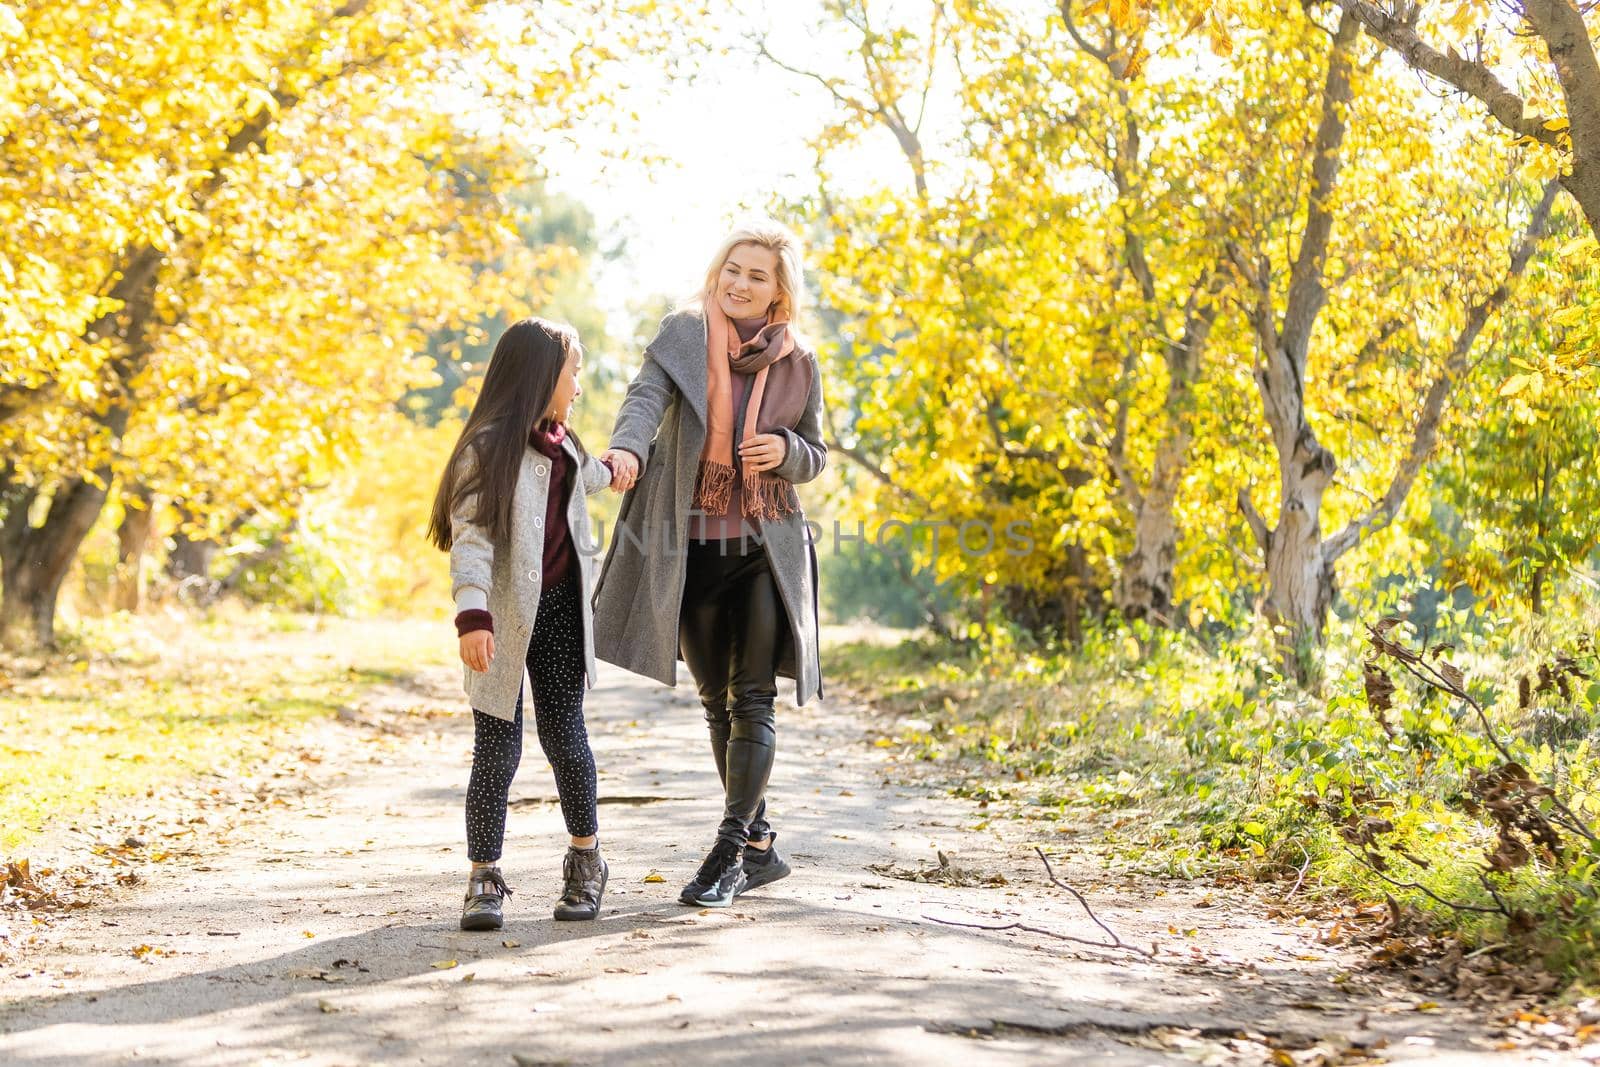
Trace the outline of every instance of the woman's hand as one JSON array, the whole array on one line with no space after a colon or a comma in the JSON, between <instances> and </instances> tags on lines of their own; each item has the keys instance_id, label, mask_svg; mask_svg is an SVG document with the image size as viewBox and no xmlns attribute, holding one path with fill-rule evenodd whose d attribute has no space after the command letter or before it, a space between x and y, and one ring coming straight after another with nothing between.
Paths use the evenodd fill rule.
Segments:
<instances>
[{"instance_id":1,"label":"woman's hand","mask_svg":"<svg viewBox=\"0 0 1600 1067\"><path fill-rule=\"evenodd\" d=\"M610 448L603 453L600 458L611 463L613 471L611 488L619 492L624 492L631 488L637 480L639 472L639 462L637 457L627 450Z\"/></svg>"},{"instance_id":2,"label":"woman's hand","mask_svg":"<svg viewBox=\"0 0 1600 1067\"><path fill-rule=\"evenodd\" d=\"M474 630L460 637L460 653L463 664L479 673L486 672L494 655L494 643L492 630Z\"/></svg>"},{"instance_id":3,"label":"woman's hand","mask_svg":"<svg viewBox=\"0 0 1600 1067\"><path fill-rule=\"evenodd\" d=\"M787 438L776 434L765 433L755 435L747 441L741 443L739 447L739 457L750 465L750 469L758 473L775 468L781 464L787 453Z\"/></svg>"}]
</instances>

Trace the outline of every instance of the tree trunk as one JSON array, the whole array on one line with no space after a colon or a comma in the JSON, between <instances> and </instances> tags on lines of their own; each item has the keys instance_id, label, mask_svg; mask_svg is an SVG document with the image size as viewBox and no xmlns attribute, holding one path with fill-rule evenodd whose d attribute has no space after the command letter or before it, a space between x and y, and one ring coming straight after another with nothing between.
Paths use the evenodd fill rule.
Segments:
<instances>
[{"instance_id":1,"label":"tree trunk","mask_svg":"<svg viewBox=\"0 0 1600 1067\"><path fill-rule=\"evenodd\" d=\"M1253 374L1277 457L1280 479L1278 524L1269 530L1246 490L1240 490L1239 505L1265 558L1265 587L1262 611L1279 632L1278 644L1285 673L1302 684L1312 683L1327 614L1333 598L1333 568L1322 539L1321 517L1323 498L1337 468L1335 457L1317 439L1306 417L1306 374L1312 329L1328 297L1322 276L1333 219L1331 200L1341 165L1346 111L1353 97L1350 72L1360 24L1346 10L1331 43L1320 117L1310 159L1310 187L1306 194L1307 215L1298 251L1290 269L1287 297L1280 325L1274 310L1269 266L1259 251L1253 264L1235 250L1235 263L1256 291L1250 318L1257 340L1258 361Z\"/></svg>"},{"instance_id":2,"label":"tree trunk","mask_svg":"<svg viewBox=\"0 0 1600 1067\"><path fill-rule=\"evenodd\" d=\"M138 613L142 606L146 579L145 556L153 526L154 510L153 496L147 488L140 484L123 489L124 517L118 531L119 558L113 595L113 605L116 610Z\"/></svg>"},{"instance_id":3,"label":"tree trunk","mask_svg":"<svg viewBox=\"0 0 1600 1067\"><path fill-rule=\"evenodd\" d=\"M1070 577L1063 587L1061 626L1067 641L1071 647L1076 648L1082 645L1084 634L1083 626L1087 605L1087 596L1093 581L1086 552L1080 544L1069 543L1066 550L1066 558Z\"/></svg>"},{"instance_id":4,"label":"tree trunk","mask_svg":"<svg viewBox=\"0 0 1600 1067\"><path fill-rule=\"evenodd\" d=\"M54 646L54 615L59 587L107 498L113 471L104 466L83 478L72 478L58 487L44 525L21 532L13 557L0 580L5 602L0 617L0 641ZM96 419L115 452L127 427L135 401L131 385L148 362L155 343L148 332L156 317L156 300L167 259L163 241L151 241L130 247L114 266L115 283L108 293L119 303L85 328L86 340L111 340L115 355L106 361L104 392L113 399ZM265 105L251 98L249 110L212 162L206 177L188 194L187 210L201 214L230 178L227 163L262 145L272 125L303 98L299 93L280 87L272 91L273 102ZM347 0L306 36L300 48L307 57L320 47L326 25L361 14L371 0ZM334 77L365 64L365 57L353 55ZM181 232L175 219L163 219L169 240ZM6 406L0 396L0 418L6 417Z\"/></svg>"},{"instance_id":5,"label":"tree trunk","mask_svg":"<svg viewBox=\"0 0 1600 1067\"><path fill-rule=\"evenodd\" d=\"M1174 576L1179 532L1174 511L1177 483L1174 479L1170 485L1152 486L1145 493L1135 515L1133 548L1123 560L1114 593L1116 607L1125 621L1143 620L1168 628L1174 625L1172 614Z\"/></svg>"},{"instance_id":6,"label":"tree trunk","mask_svg":"<svg viewBox=\"0 0 1600 1067\"><path fill-rule=\"evenodd\" d=\"M61 584L108 499L113 472L108 463L82 477L69 478L57 486L43 525L25 530L16 567L8 567L3 584L6 607L0 638L8 643L33 643L46 649L55 647L54 614ZM126 302L115 315L96 322L94 331L107 327L119 330L124 342L121 352L107 363L112 401L95 419L113 451L117 449L127 428L134 402L129 385L147 363L154 345L147 331L154 317L159 272L154 265L126 295ZM31 627L31 634L22 634L23 627Z\"/></svg>"},{"instance_id":7,"label":"tree trunk","mask_svg":"<svg viewBox=\"0 0 1600 1067\"><path fill-rule=\"evenodd\" d=\"M1280 510L1276 528L1269 529L1244 489L1238 502L1265 560L1264 616L1279 628L1285 673L1302 682L1314 680L1327 616L1336 592L1336 562L1366 535L1392 522L1433 448L1446 402L1457 380L1470 371L1472 349L1490 316L1503 305L1542 237L1558 187L1549 182L1513 254L1505 279L1491 294L1472 305L1439 374L1426 393L1410 441L1380 501L1333 536L1324 540L1321 523L1323 499L1338 466L1334 455L1317 441L1306 419L1306 377L1311 331L1328 295L1323 282L1324 259L1333 219L1328 203L1336 181L1345 126L1342 112L1351 99L1350 54L1356 38L1356 16L1343 0L1344 11L1331 50L1321 119L1315 140L1305 227L1289 280L1287 301L1280 326L1274 311L1269 262L1258 249L1253 263L1237 246L1231 250L1236 266L1256 291L1250 316L1260 357L1254 372L1266 424L1271 432L1280 474Z\"/></svg>"},{"instance_id":8,"label":"tree trunk","mask_svg":"<svg viewBox=\"0 0 1600 1067\"><path fill-rule=\"evenodd\" d=\"M4 520L0 525L0 573L11 569L19 558L30 523L30 512L38 493L37 488L13 481L14 469L8 464L0 476L0 504L5 510Z\"/></svg>"},{"instance_id":9,"label":"tree trunk","mask_svg":"<svg viewBox=\"0 0 1600 1067\"><path fill-rule=\"evenodd\" d=\"M1301 490L1301 504L1285 511L1272 535L1271 544L1266 555L1266 587L1262 610L1267 620L1280 629L1278 646L1287 672L1298 682L1308 683L1314 675L1314 659L1323 642L1326 622L1335 592L1334 570L1324 556L1318 516L1325 487L1305 486Z\"/></svg>"},{"instance_id":10,"label":"tree trunk","mask_svg":"<svg viewBox=\"0 0 1600 1067\"><path fill-rule=\"evenodd\" d=\"M174 546L168 557L167 573L178 582L193 577L208 578L211 564L219 547L216 542L208 540L194 540L179 532L173 534Z\"/></svg>"},{"instance_id":11,"label":"tree trunk","mask_svg":"<svg viewBox=\"0 0 1600 1067\"><path fill-rule=\"evenodd\" d=\"M1549 527L1549 499L1552 474L1552 458L1548 450L1544 454L1539 484L1539 497L1536 526L1536 538L1535 551L1545 551ZM1534 618L1544 615L1544 587L1549 570L1548 564L1540 564L1533 572L1530 585L1530 609Z\"/></svg>"},{"instance_id":12,"label":"tree trunk","mask_svg":"<svg viewBox=\"0 0 1600 1067\"><path fill-rule=\"evenodd\" d=\"M1134 509L1134 546L1122 563L1113 602L1125 620L1141 619L1165 627L1173 627L1174 574L1180 533L1176 516L1176 501L1188 460L1194 410L1193 386L1200 373L1201 362L1217 310L1214 301L1223 278L1220 270L1204 274L1194 288L1185 308L1185 326L1180 338L1166 340L1163 352L1169 372L1164 408L1171 423L1157 447L1147 488L1141 492L1127 480L1119 433L1113 464L1124 484ZM1153 301L1153 283L1145 289Z\"/></svg>"},{"instance_id":13,"label":"tree trunk","mask_svg":"<svg viewBox=\"0 0 1600 1067\"><path fill-rule=\"evenodd\" d=\"M0 588L3 592L3 609L0 613L0 641L11 647L53 648L55 643L54 619L59 592L78 550L104 505L110 470L101 470L99 486L85 479L71 479L57 486L43 524L18 531L17 542L0 578Z\"/></svg>"},{"instance_id":14,"label":"tree trunk","mask_svg":"<svg viewBox=\"0 0 1600 1067\"><path fill-rule=\"evenodd\" d=\"M1573 0L1529 0L1523 6L1525 17L1544 41L1567 106L1568 134L1572 148L1570 172L1560 179L1569 193L1576 199L1592 232L1600 237L1600 58L1590 37L1582 10Z\"/></svg>"},{"instance_id":15,"label":"tree trunk","mask_svg":"<svg viewBox=\"0 0 1600 1067\"><path fill-rule=\"evenodd\" d=\"M1317 650L1322 646L1326 621L1335 593L1335 571L1322 537L1321 512L1324 496L1336 470L1335 456L1320 444L1302 418L1292 451L1280 455L1280 511L1277 525L1269 531L1243 491L1239 502L1264 549L1265 585L1262 612L1279 631L1278 646L1286 673L1302 685L1314 681Z\"/></svg>"}]
</instances>

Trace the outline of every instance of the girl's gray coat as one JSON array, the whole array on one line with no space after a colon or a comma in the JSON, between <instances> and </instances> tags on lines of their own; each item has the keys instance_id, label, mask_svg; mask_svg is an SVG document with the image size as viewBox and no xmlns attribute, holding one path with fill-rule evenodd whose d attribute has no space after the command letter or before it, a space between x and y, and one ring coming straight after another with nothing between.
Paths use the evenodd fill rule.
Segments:
<instances>
[{"instance_id":1,"label":"girl's gray coat","mask_svg":"<svg viewBox=\"0 0 1600 1067\"><path fill-rule=\"evenodd\" d=\"M493 617L496 649L486 672L478 672L464 666L464 688L473 708L503 720L512 720L525 676L525 659L542 590L544 523L550 486L551 466L549 459L530 446L524 450L513 501L510 545L500 547L492 543L485 528L470 521L476 510L476 494L458 496L452 508L451 590L458 611L486 607ZM610 470L595 457L581 455L569 434L561 443L575 476L567 508L567 522L580 572L587 687L593 687L596 675L593 617L590 603L596 546L590 531L586 496L610 486ZM458 458L457 486L471 473L477 457L470 446Z\"/></svg>"},{"instance_id":2,"label":"girl's gray coat","mask_svg":"<svg viewBox=\"0 0 1600 1067\"><path fill-rule=\"evenodd\" d=\"M619 411L609 445L641 457L639 482L625 494L595 595L596 655L604 660L669 685L676 685L679 654L678 620L686 576L685 545L693 492L706 432L707 342L704 313L694 309L668 315L646 350L643 366L631 383ZM803 513L796 512L777 520L748 520L760 531L790 624L790 640L781 646L779 674L796 680L796 704L823 694L819 657L816 551ZM821 433L822 394L815 354L797 348L792 357L812 361L812 384L803 415L794 430L780 430L787 443L785 458L771 473L795 483L812 481L824 470L828 452ZM734 440L743 438L743 410L737 410Z\"/></svg>"}]
</instances>

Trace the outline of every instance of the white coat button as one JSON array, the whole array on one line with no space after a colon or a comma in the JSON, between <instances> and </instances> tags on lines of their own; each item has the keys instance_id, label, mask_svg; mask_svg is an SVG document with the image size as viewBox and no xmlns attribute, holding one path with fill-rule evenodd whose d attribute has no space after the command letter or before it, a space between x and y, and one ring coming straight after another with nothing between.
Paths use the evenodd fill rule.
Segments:
<instances>
[{"instance_id":1,"label":"white coat button","mask_svg":"<svg viewBox=\"0 0 1600 1067\"><path fill-rule=\"evenodd\" d=\"M542 528L543 522L542 517L535 517L534 521L534 525L536 529Z\"/></svg>"},{"instance_id":2,"label":"white coat button","mask_svg":"<svg viewBox=\"0 0 1600 1067\"><path fill-rule=\"evenodd\" d=\"M547 472L547 466L543 464L538 464L535 468L535 473L543 477Z\"/></svg>"}]
</instances>

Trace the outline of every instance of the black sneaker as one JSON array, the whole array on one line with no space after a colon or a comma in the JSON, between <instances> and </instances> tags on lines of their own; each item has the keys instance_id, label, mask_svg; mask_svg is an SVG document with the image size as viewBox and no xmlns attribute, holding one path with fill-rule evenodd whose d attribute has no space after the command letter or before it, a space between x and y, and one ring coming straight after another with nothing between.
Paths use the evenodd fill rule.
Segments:
<instances>
[{"instance_id":1,"label":"black sneaker","mask_svg":"<svg viewBox=\"0 0 1600 1067\"><path fill-rule=\"evenodd\" d=\"M743 855L742 868L748 884L740 892L752 890L779 880L790 874L792 869L786 859L776 847L776 832L771 832L767 849L746 848Z\"/></svg>"},{"instance_id":2,"label":"black sneaker","mask_svg":"<svg viewBox=\"0 0 1600 1067\"><path fill-rule=\"evenodd\" d=\"M704 907L728 907L734 897L746 887L746 878L742 864L743 846L720 838L705 859L695 877L680 893L680 902L686 905Z\"/></svg>"},{"instance_id":3,"label":"black sneaker","mask_svg":"<svg viewBox=\"0 0 1600 1067\"><path fill-rule=\"evenodd\" d=\"M512 890L507 886L498 867L474 868L470 875L459 927L465 931L480 931L499 930L503 925L502 903L504 897L512 894Z\"/></svg>"},{"instance_id":4,"label":"black sneaker","mask_svg":"<svg viewBox=\"0 0 1600 1067\"><path fill-rule=\"evenodd\" d=\"M555 906L554 919L566 921L592 920L598 916L608 875L608 868L597 846L584 850L569 846L563 862L564 887L562 896Z\"/></svg>"}]
</instances>

